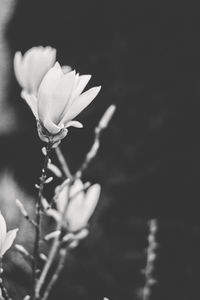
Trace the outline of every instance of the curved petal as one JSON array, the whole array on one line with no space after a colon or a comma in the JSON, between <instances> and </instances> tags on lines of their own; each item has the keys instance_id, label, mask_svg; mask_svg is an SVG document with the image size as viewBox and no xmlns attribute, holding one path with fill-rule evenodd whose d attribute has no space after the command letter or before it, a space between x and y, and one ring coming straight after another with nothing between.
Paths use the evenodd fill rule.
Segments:
<instances>
[{"instance_id":1,"label":"curved petal","mask_svg":"<svg viewBox=\"0 0 200 300\"><path fill-rule=\"evenodd\" d=\"M98 202L100 196L101 188L99 184L93 184L88 190L86 194L85 203L84 201L85 209L85 215L87 222L93 213L95 209Z\"/></svg>"},{"instance_id":2,"label":"curved petal","mask_svg":"<svg viewBox=\"0 0 200 300\"><path fill-rule=\"evenodd\" d=\"M56 200L56 205L59 212L62 213L65 208L66 204L67 206L68 198L68 186L66 185L67 186L63 187L64 188L60 191Z\"/></svg>"},{"instance_id":3,"label":"curved petal","mask_svg":"<svg viewBox=\"0 0 200 300\"><path fill-rule=\"evenodd\" d=\"M71 127L79 128L83 128L82 122L81 124L79 121L73 120L75 121L70 121L66 124L66 128Z\"/></svg>"},{"instance_id":4,"label":"curved petal","mask_svg":"<svg viewBox=\"0 0 200 300\"><path fill-rule=\"evenodd\" d=\"M6 237L3 245L1 251L1 255L3 256L7 250L11 247L16 237L16 235L18 231L18 229L12 229L14 230L10 230L6 235Z\"/></svg>"},{"instance_id":5,"label":"curved petal","mask_svg":"<svg viewBox=\"0 0 200 300\"><path fill-rule=\"evenodd\" d=\"M63 65L62 68L63 73L65 74L71 71L73 69L71 67L67 65Z\"/></svg>"},{"instance_id":6,"label":"curved petal","mask_svg":"<svg viewBox=\"0 0 200 300\"><path fill-rule=\"evenodd\" d=\"M32 73L30 77L30 84L32 92L33 92L37 93L39 86L41 82L45 75L55 63L56 57L56 49L54 49L50 47L46 47L39 50L35 51L35 55L32 58L31 66L32 68Z\"/></svg>"},{"instance_id":7,"label":"curved petal","mask_svg":"<svg viewBox=\"0 0 200 300\"><path fill-rule=\"evenodd\" d=\"M24 80L23 63L22 53L19 51L15 53L14 58L14 70L16 78L23 89L24 88L25 88Z\"/></svg>"},{"instance_id":8,"label":"curved petal","mask_svg":"<svg viewBox=\"0 0 200 300\"><path fill-rule=\"evenodd\" d=\"M2 214L1 213L0 211L0 253L4 243L4 241L6 237L6 233L7 229L5 220Z\"/></svg>"},{"instance_id":9,"label":"curved petal","mask_svg":"<svg viewBox=\"0 0 200 300\"><path fill-rule=\"evenodd\" d=\"M68 91L73 82L75 74L73 71L64 75L59 64L57 63L49 70L43 79L39 88L38 95L38 111L40 120L42 121L46 118L50 119L52 122L57 123L59 118L63 111L66 104L67 99L66 99Z\"/></svg>"},{"instance_id":10,"label":"curved petal","mask_svg":"<svg viewBox=\"0 0 200 300\"><path fill-rule=\"evenodd\" d=\"M55 123L60 122L61 119L70 99L73 89L74 84L76 80L76 76L75 71L73 71L66 74L63 74L63 76L61 76L60 80L54 91L52 96L54 105L54 108L52 118L53 119Z\"/></svg>"},{"instance_id":11,"label":"curved petal","mask_svg":"<svg viewBox=\"0 0 200 300\"><path fill-rule=\"evenodd\" d=\"M82 75L80 76L79 76L78 80L77 85L73 92L70 100L70 104L72 104L75 99L81 94L90 80L91 79L91 75Z\"/></svg>"},{"instance_id":12,"label":"curved petal","mask_svg":"<svg viewBox=\"0 0 200 300\"><path fill-rule=\"evenodd\" d=\"M49 119L45 118L42 124L43 124L43 125L47 130L50 134L54 135L58 134L63 127L64 126L59 125L61 126L58 126L55 124Z\"/></svg>"},{"instance_id":13,"label":"curved petal","mask_svg":"<svg viewBox=\"0 0 200 300\"><path fill-rule=\"evenodd\" d=\"M34 60L35 56L37 55L35 47L34 47L30 49L24 54L23 61L23 67L24 83L25 87L23 88L25 89L30 93L32 93L31 78L33 76Z\"/></svg>"},{"instance_id":14,"label":"curved petal","mask_svg":"<svg viewBox=\"0 0 200 300\"><path fill-rule=\"evenodd\" d=\"M83 228L87 225L89 219L93 213L95 209L99 199L100 191L100 184L96 184L92 186L89 189L82 202L78 201L72 202L73 206L73 211L71 208L71 214L69 210L67 221L68 219L70 229L73 231L77 231Z\"/></svg>"},{"instance_id":15,"label":"curved petal","mask_svg":"<svg viewBox=\"0 0 200 300\"><path fill-rule=\"evenodd\" d=\"M75 117L84 109L90 104L100 91L101 87L93 87L79 96L78 98L73 101L73 103L67 111L62 120L62 124L63 122L65 125Z\"/></svg>"},{"instance_id":16,"label":"curved petal","mask_svg":"<svg viewBox=\"0 0 200 300\"><path fill-rule=\"evenodd\" d=\"M21 95L21 96L27 103L31 109L36 119L38 119L38 114L37 103L38 101L35 95L34 94L30 94L24 90L22 90Z\"/></svg>"}]
</instances>

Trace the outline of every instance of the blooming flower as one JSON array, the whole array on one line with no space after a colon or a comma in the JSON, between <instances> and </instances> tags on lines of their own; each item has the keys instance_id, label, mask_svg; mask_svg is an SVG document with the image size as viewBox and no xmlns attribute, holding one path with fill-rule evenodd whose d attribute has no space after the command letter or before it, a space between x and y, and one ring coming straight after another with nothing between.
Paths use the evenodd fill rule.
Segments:
<instances>
[{"instance_id":1,"label":"blooming flower","mask_svg":"<svg viewBox=\"0 0 200 300\"><path fill-rule=\"evenodd\" d=\"M61 220L64 211L67 204L68 206L64 217L66 221L68 230L72 232L76 232L84 228L87 224L89 220L95 209L99 199L101 189L99 184L94 184L88 188L87 192L84 191L84 186L81 180L77 179L71 187L69 192L69 188L68 184L59 192L56 200L57 210L53 209L50 209L46 212L51 216L58 222ZM68 198L68 193L70 194Z\"/></svg>"},{"instance_id":2,"label":"blooming flower","mask_svg":"<svg viewBox=\"0 0 200 300\"><path fill-rule=\"evenodd\" d=\"M22 53L19 51L15 53L14 60L14 69L16 77L23 90L27 91L29 93L37 94L38 89L41 82L43 78L47 72L54 64L56 60L56 50L51 47L44 47L40 46L38 47L34 47L30 49L22 56Z\"/></svg>"},{"instance_id":3,"label":"blooming flower","mask_svg":"<svg viewBox=\"0 0 200 300\"><path fill-rule=\"evenodd\" d=\"M14 229L7 232L7 229L5 220L1 213L0 214L0 259L5 253L12 245L16 236L18 229Z\"/></svg>"},{"instance_id":4,"label":"blooming flower","mask_svg":"<svg viewBox=\"0 0 200 300\"><path fill-rule=\"evenodd\" d=\"M23 96L30 107L35 117L38 121L38 131L41 139L46 142L52 141L54 143L58 142L65 137L68 131L67 128L71 126L82 128L82 123L73 120L78 114L90 104L100 91L100 87L94 87L84 92L83 91L90 79L92 75L84 75L80 76L74 71L64 73L58 62L57 62L45 75L39 87L37 95L31 94L24 92Z\"/></svg>"}]
</instances>

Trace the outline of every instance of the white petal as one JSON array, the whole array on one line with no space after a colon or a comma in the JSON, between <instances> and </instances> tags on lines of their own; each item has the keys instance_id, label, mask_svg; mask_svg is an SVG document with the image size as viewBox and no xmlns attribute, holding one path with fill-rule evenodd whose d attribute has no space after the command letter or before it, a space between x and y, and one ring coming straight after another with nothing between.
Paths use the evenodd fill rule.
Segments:
<instances>
[{"instance_id":1,"label":"white petal","mask_svg":"<svg viewBox=\"0 0 200 300\"><path fill-rule=\"evenodd\" d=\"M14 70L16 78L23 89L24 87L25 89L24 78L23 70L22 59L23 59L22 56L21 51L20 53L19 51L15 53L14 60Z\"/></svg>"},{"instance_id":2,"label":"white petal","mask_svg":"<svg viewBox=\"0 0 200 300\"><path fill-rule=\"evenodd\" d=\"M23 69L24 81L25 89L30 93L32 93L33 92L31 84L31 78L33 74L34 62L34 58L36 54L34 48L30 48L24 55L23 60Z\"/></svg>"},{"instance_id":3,"label":"white petal","mask_svg":"<svg viewBox=\"0 0 200 300\"><path fill-rule=\"evenodd\" d=\"M4 243L4 241L6 237L6 230L7 232L6 224L5 220L2 214L1 213L0 211L0 253L2 248L2 247Z\"/></svg>"},{"instance_id":4,"label":"white petal","mask_svg":"<svg viewBox=\"0 0 200 300\"><path fill-rule=\"evenodd\" d=\"M83 75L79 76L78 80L77 85L72 95L72 103L73 101L73 100L81 94L85 88L91 78L91 75Z\"/></svg>"},{"instance_id":5,"label":"white petal","mask_svg":"<svg viewBox=\"0 0 200 300\"><path fill-rule=\"evenodd\" d=\"M61 121L63 113L64 112L70 98L72 92L75 79L76 78L75 71L73 71L66 74L63 74L60 79L52 95L52 105L53 107L51 116L52 120L54 120L55 123Z\"/></svg>"},{"instance_id":6,"label":"white petal","mask_svg":"<svg viewBox=\"0 0 200 300\"><path fill-rule=\"evenodd\" d=\"M43 122L44 127L48 130L48 132L52 134L53 135L54 135L58 134L63 127L64 126L58 126L55 124L49 119L45 118Z\"/></svg>"},{"instance_id":7,"label":"white petal","mask_svg":"<svg viewBox=\"0 0 200 300\"><path fill-rule=\"evenodd\" d=\"M3 256L7 250L11 247L16 237L16 235L18 231L18 229L14 229L9 231L8 232L6 235L6 237L3 245L1 251L1 255Z\"/></svg>"},{"instance_id":8,"label":"white petal","mask_svg":"<svg viewBox=\"0 0 200 300\"><path fill-rule=\"evenodd\" d=\"M66 124L66 128L71 127L79 128L83 128L82 122L81 124L79 121L77 121L73 120L75 121L70 121Z\"/></svg>"},{"instance_id":9,"label":"white petal","mask_svg":"<svg viewBox=\"0 0 200 300\"><path fill-rule=\"evenodd\" d=\"M71 92L72 87L75 76L75 72L70 72L64 75L58 63L56 63L54 67L48 71L41 83L38 94L39 114L40 120L43 121L46 117L56 124L60 123L60 119Z\"/></svg>"},{"instance_id":10,"label":"white petal","mask_svg":"<svg viewBox=\"0 0 200 300\"><path fill-rule=\"evenodd\" d=\"M38 93L38 111L39 119L43 122L46 117L48 119L52 112L56 103L51 103L55 100L52 97L54 91L62 75L63 74L59 64L57 63L56 63L53 68L52 68L47 72L42 81L39 88Z\"/></svg>"},{"instance_id":11,"label":"white petal","mask_svg":"<svg viewBox=\"0 0 200 300\"><path fill-rule=\"evenodd\" d=\"M88 190L86 194L85 205L85 210L87 217L87 222L93 213L95 209L99 199L101 188L99 184L93 184Z\"/></svg>"},{"instance_id":12,"label":"white petal","mask_svg":"<svg viewBox=\"0 0 200 300\"><path fill-rule=\"evenodd\" d=\"M71 71L73 69L69 66L67 65L63 65L65 66L62 66L62 70L64 74L65 74Z\"/></svg>"},{"instance_id":13,"label":"white petal","mask_svg":"<svg viewBox=\"0 0 200 300\"><path fill-rule=\"evenodd\" d=\"M90 89L82 94L75 100L66 113L63 118L62 121L65 125L71 120L74 118L84 109L90 104L100 91L101 87L94 87Z\"/></svg>"},{"instance_id":14,"label":"white petal","mask_svg":"<svg viewBox=\"0 0 200 300\"><path fill-rule=\"evenodd\" d=\"M58 209L61 214L65 208L66 204L67 206L68 198L68 187L67 185L63 187L61 191L60 191L56 200L57 209Z\"/></svg>"},{"instance_id":15,"label":"white petal","mask_svg":"<svg viewBox=\"0 0 200 300\"><path fill-rule=\"evenodd\" d=\"M32 92L36 92L37 93L39 86L46 73L47 73L54 64L56 59L56 50L52 48L48 47L44 48L39 51L35 51L33 58L32 56L31 66L31 70L29 70L29 72L31 71L30 78L29 76L30 84L29 82L30 86Z\"/></svg>"},{"instance_id":16,"label":"white petal","mask_svg":"<svg viewBox=\"0 0 200 300\"><path fill-rule=\"evenodd\" d=\"M21 96L27 103L31 109L36 119L38 119L38 112L37 103L38 101L35 95L34 94L30 94L24 90L22 90L21 95Z\"/></svg>"},{"instance_id":17,"label":"white petal","mask_svg":"<svg viewBox=\"0 0 200 300\"><path fill-rule=\"evenodd\" d=\"M72 231L77 231L83 228L87 225L88 221L93 213L95 209L99 199L100 191L100 185L96 184L92 186L91 186L88 191L86 195L82 200L83 201L77 201L77 199L74 199L74 203L73 200L71 206L72 204L71 211L69 206L69 211L67 215L67 219L69 224L69 229Z\"/></svg>"}]
</instances>

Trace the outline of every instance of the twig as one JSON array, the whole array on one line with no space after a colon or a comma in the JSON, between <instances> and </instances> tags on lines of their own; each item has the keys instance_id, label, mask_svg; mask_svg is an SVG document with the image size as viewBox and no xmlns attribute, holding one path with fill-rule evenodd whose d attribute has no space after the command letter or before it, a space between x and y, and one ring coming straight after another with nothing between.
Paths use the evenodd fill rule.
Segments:
<instances>
[{"instance_id":1,"label":"twig","mask_svg":"<svg viewBox=\"0 0 200 300\"><path fill-rule=\"evenodd\" d=\"M44 285L47 275L53 263L60 246L62 242L61 235L57 236L56 236L52 245L47 261L44 267L36 285L35 289L36 299L39 299L42 286ZM67 195L66 204L64 210L63 210L61 219L57 226L57 230L61 232L63 231L63 225L65 218L66 211L68 206L68 200L70 193L70 189L72 182L73 181L70 181Z\"/></svg>"},{"instance_id":2,"label":"twig","mask_svg":"<svg viewBox=\"0 0 200 300\"><path fill-rule=\"evenodd\" d=\"M71 179L73 177L71 173L65 158L64 157L61 150L59 146L58 145L55 149L56 154L59 162L61 166L63 172L66 178L70 178Z\"/></svg>"},{"instance_id":3,"label":"twig","mask_svg":"<svg viewBox=\"0 0 200 300\"><path fill-rule=\"evenodd\" d=\"M0 288L2 295L3 299L6 300L12 300L9 296L8 292L5 286L4 286L2 277L3 273L2 262L2 258L0 258Z\"/></svg>"},{"instance_id":4,"label":"twig","mask_svg":"<svg viewBox=\"0 0 200 300\"><path fill-rule=\"evenodd\" d=\"M36 222L30 218L30 215L29 217L28 213L25 208L23 204L20 200L16 199L16 204L19 209L21 213L28 222L35 227L37 226Z\"/></svg>"},{"instance_id":5,"label":"twig","mask_svg":"<svg viewBox=\"0 0 200 300\"><path fill-rule=\"evenodd\" d=\"M99 122L94 131L94 135L95 134L93 143L89 151L86 155L85 159L83 163L75 175L75 178L81 178L83 171L85 170L95 157L99 149L100 145L100 137L102 132L108 125L113 116L116 109L116 107L115 105L111 105L105 112Z\"/></svg>"},{"instance_id":6,"label":"twig","mask_svg":"<svg viewBox=\"0 0 200 300\"><path fill-rule=\"evenodd\" d=\"M156 250L158 247L158 245L156 241L156 235L158 228L157 220L155 219L151 219L149 222L149 233L148 238L147 257L147 261L146 266L144 271L145 277L145 284L143 290L142 296L142 300L148 300L150 299L151 291L152 286L156 283L156 280L153 275L154 268L154 264L156 257Z\"/></svg>"},{"instance_id":7,"label":"twig","mask_svg":"<svg viewBox=\"0 0 200 300\"><path fill-rule=\"evenodd\" d=\"M51 150L52 145L50 142L47 146L46 150L46 154L43 167L42 170L42 174L40 178L40 182L38 194L38 197L36 205L36 219L35 236L35 240L33 252L33 258L34 256L33 265L34 287L34 295L33 299L36 299L35 286L36 288L37 280L37 272L39 255L39 251L40 233L41 213L42 207L41 201L42 201L44 187L47 176L47 170L49 158L49 154Z\"/></svg>"},{"instance_id":8,"label":"twig","mask_svg":"<svg viewBox=\"0 0 200 300\"><path fill-rule=\"evenodd\" d=\"M69 185L67 198L65 207L62 213L61 219L58 225L56 230L60 230L62 233L65 226L65 217L69 202L70 196L70 188L76 178L80 178L83 172L96 155L99 148L100 142L100 135L103 129L107 127L115 111L116 107L112 104L106 111L100 120L98 125L95 129L95 135L94 142L90 150L86 156L86 158L84 162L80 168L74 176L70 171L66 161L59 147L56 147L56 153L64 174L66 178L69 178L69 181L66 183ZM56 257L56 255L62 243L62 235L55 237L55 238L50 251L49 256L35 287L35 291L36 299L40 299L41 290L44 284L49 271ZM54 274L50 280L45 290L43 295L42 300L46 300L51 290L64 266L64 262L67 254L67 248L65 249L61 248L59 260L58 265Z\"/></svg>"},{"instance_id":9,"label":"twig","mask_svg":"<svg viewBox=\"0 0 200 300\"><path fill-rule=\"evenodd\" d=\"M46 300L48 297L59 276L64 267L65 261L68 251L67 247L66 249L62 248L60 251L60 255L58 264L54 274L53 275L48 285L44 294L44 295L41 300Z\"/></svg>"}]
</instances>

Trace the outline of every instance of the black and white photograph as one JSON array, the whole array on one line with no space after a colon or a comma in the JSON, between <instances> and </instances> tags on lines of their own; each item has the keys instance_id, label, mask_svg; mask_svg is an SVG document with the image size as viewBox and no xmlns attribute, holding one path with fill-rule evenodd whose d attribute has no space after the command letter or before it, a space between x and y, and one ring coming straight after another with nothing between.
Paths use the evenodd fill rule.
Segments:
<instances>
[{"instance_id":1,"label":"black and white photograph","mask_svg":"<svg viewBox=\"0 0 200 300\"><path fill-rule=\"evenodd\" d=\"M200 9L196 2L131 0L0 0L0 300L200 300L200 98Z\"/></svg>"}]
</instances>

